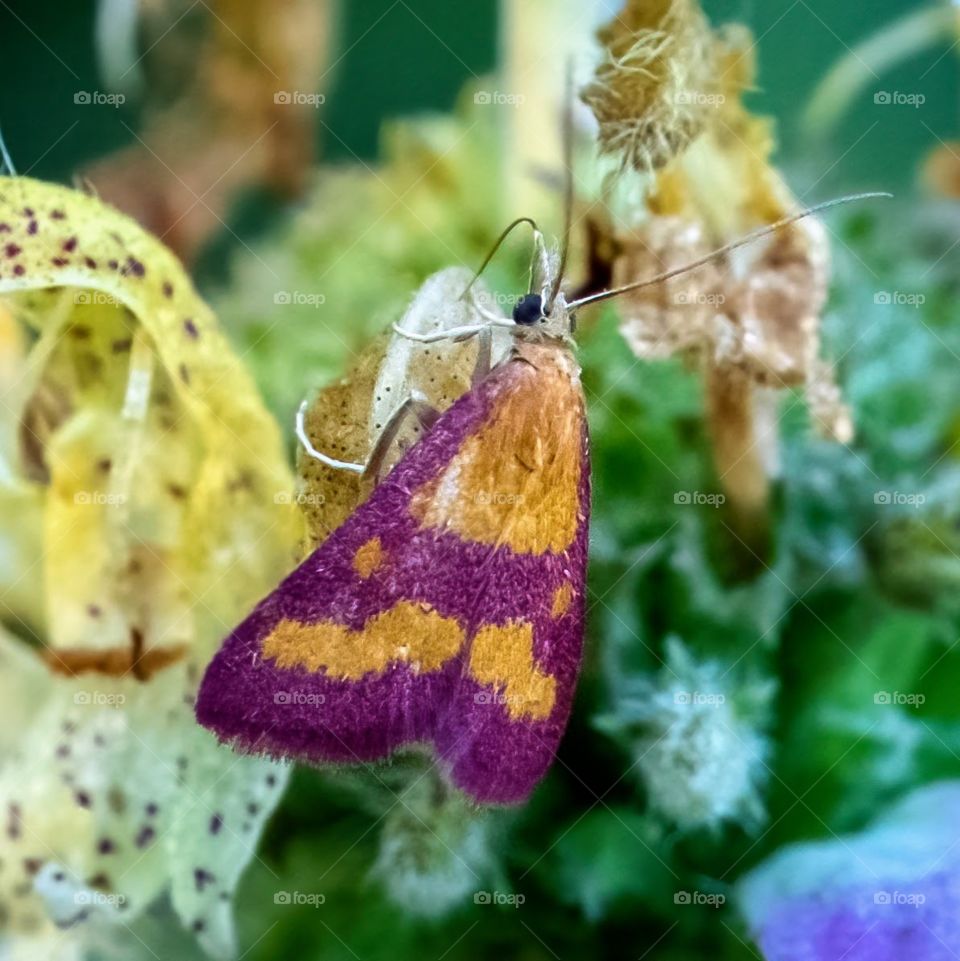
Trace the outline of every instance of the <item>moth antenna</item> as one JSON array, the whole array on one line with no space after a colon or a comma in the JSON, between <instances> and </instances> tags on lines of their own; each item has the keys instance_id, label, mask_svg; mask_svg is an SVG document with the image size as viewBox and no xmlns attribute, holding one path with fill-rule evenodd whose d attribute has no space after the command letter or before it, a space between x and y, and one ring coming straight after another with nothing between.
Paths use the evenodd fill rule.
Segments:
<instances>
[{"instance_id":1,"label":"moth antenna","mask_svg":"<svg viewBox=\"0 0 960 961\"><path fill-rule=\"evenodd\" d=\"M565 90L565 101L562 136L562 143L564 174L564 196L563 200L564 216L563 237L559 264L544 307L544 314L549 315L560 289L564 276L568 258L572 225L574 194L573 163L573 61L568 59L566 67Z\"/></svg>"},{"instance_id":2,"label":"moth antenna","mask_svg":"<svg viewBox=\"0 0 960 961\"><path fill-rule=\"evenodd\" d=\"M307 454L327 466L336 469L343 470L362 475L366 469L365 465L341 461L330 457L315 449L306 433L304 419L308 403L305 399L299 407L296 417L296 435Z\"/></svg>"},{"instance_id":3,"label":"moth antenna","mask_svg":"<svg viewBox=\"0 0 960 961\"><path fill-rule=\"evenodd\" d=\"M455 327L433 333L423 334L405 330L397 324L393 324L393 329L397 334L415 342L427 344L449 339L454 340L462 338L466 339L494 326L513 329L516 325L513 321L505 318L490 320L483 324Z\"/></svg>"},{"instance_id":4,"label":"moth antenna","mask_svg":"<svg viewBox=\"0 0 960 961\"><path fill-rule=\"evenodd\" d=\"M494 244L482 263L461 295L460 299L464 299L471 289L474 284L489 264L503 243L514 229L518 226L525 223L530 225L536 234L540 233L538 226L532 218L526 217L519 217L509 224L502 232Z\"/></svg>"},{"instance_id":5,"label":"moth antenna","mask_svg":"<svg viewBox=\"0 0 960 961\"><path fill-rule=\"evenodd\" d=\"M571 311L580 307L616 297L622 294L664 282L699 267L739 248L771 234L802 219L834 207L866 199L881 198L892 198L892 194L885 192L866 192L832 199L803 210L750 233L682 266L666 271L651 278L583 297L567 305Z\"/></svg>"},{"instance_id":6,"label":"moth antenna","mask_svg":"<svg viewBox=\"0 0 960 961\"><path fill-rule=\"evenodd\" d=\"M8 172L10 176L17 176L17 172L10 155L3 137L2 130L0 130L0 161L3 167Z\"/></svg>"}]
</instances>

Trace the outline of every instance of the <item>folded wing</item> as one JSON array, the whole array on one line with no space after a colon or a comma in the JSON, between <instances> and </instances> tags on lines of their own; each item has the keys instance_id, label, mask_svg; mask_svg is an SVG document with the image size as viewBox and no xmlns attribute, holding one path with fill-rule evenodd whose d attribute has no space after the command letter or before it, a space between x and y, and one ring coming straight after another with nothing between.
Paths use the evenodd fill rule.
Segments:
<instances>
[{"instance_id":1,"label":"folded wing","mask_svg":"<svg viewBox=\"0 0 960 961\"><path fill-rule=\"evenodd\" d=\"M455 785L483 803L508 804L524 800L551 764L568 717L581 655L589 498L588 448L581 389L574 361L563 348L521 345L514 356L453 405L355 513L268 596L228 638L204 677L197 706L198 720L241 749L318 762L359 762L384 757L403 745L432 741L440 764Z\"/></svg>"}]
</instances>

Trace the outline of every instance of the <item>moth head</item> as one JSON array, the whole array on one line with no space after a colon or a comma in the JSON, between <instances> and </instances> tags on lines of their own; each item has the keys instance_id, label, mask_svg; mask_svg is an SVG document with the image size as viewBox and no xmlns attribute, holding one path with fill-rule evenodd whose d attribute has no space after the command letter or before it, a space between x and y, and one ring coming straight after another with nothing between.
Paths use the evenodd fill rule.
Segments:
<instances>
[{"instance_id":1,"label":"moth head","mask_svg":"<svg viewBox=\"0 0 960 961\"><path fill-rule=\"evenodd\" d=\"M512 318L518 329L517 334L528 339L554 338L568 341L575 328L575 319L568 309L562 292L554 293L551 303L549 290L545 288L542 293L531 292L524 295L515 304L512 314Z\"/></svg>"}]
</instances>

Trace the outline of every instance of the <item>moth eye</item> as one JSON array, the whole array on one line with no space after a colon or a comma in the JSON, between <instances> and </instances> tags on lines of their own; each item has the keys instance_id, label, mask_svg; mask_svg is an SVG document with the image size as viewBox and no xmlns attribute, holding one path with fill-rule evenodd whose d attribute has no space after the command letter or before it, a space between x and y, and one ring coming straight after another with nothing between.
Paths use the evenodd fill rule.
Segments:
<instances>
[{"instance_id":1,"label":"moth eye","mask_svg":"<svg viewBox=\"0 0 960 961\"><path fill-rule=\"evenodd\" d=\"M520 299L515 306L513 312L513 319L518 325L529 326L537 324L543 316L541 295L530 293Z\"/></svg>"}]
</instances>

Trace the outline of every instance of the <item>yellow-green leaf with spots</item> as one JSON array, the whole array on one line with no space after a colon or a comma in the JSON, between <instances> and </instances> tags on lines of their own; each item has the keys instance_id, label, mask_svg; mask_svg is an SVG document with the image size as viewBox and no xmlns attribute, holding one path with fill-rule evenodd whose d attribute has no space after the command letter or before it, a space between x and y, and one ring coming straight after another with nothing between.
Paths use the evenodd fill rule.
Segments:
<instances>
[{"instance_id":1,"label":"yellow-green leaf with spots","mask_svg":"<svg viewBox=\"0 0 960 961\"><path fill-rule=\"evenodd\" d=\"M292 485L277 426L264 409L255 386L174 255L133 221L85 193L24 178L0 178L0 312L10 311L22 327L4 336L0 450L0 511L11 513L42 503L42 529L1 545L0 593L17 633L43 639L51 666L65 674L92 670L148 676L186 651L203 662L234 621L291 566L302 535L302 520L289 495ZM44 585L37 608L37 593L22 589L24 581ZM20 350L20 363L6 362Z\"/></svg>"}]
</instances>

